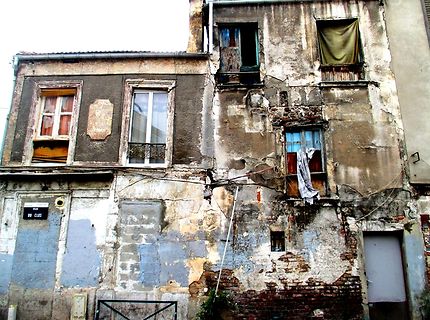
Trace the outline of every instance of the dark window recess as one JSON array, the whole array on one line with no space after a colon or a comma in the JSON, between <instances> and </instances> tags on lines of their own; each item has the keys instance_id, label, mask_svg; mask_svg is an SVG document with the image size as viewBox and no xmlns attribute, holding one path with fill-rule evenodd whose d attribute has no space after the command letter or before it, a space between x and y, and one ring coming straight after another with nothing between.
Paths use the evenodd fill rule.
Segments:
<instances>
[{"instance_id":1,"label":"dark window recess","mask_svg":"<svg viewBox=\"0 0 430 320\"><path fill-rule=\"evenodd\" d=\"M319 50L321 65L322 81L355 81L364 79L363 66L363 60L358 21L357 19L343 19L339 20L323 20L317 21L317 26Z\"/></svg>"},{"instance_id":2,"label":"dark window recess","mask_svg":"<svg viewBox=\"0 0 430 320\"><path fill-rule=\"evenodd\" d=\"M283 231L272 231L270 232L271 246L271 251L274 252L281 252L285 251L285 232Z\"/></svg>"},{"instance_id":3,"label":"dark window recess","mask_svg":"<svg viewBox=\"0 0 430 320\"><path fill-rule=\"evenodd\" d=\"M325 194L325 186L326 176L324 166L324 157L322 139L322 133L320 129L300 129L302 130L287 131L285 135L286 141L286 151L287 173L287 195L294 197L299 197L300 195L298 186L297 171L297 152L301 150L304 151L308 150L312 148L314 151L311 159L309 162L309 169L311 177L312 186L320 192L320 194Z\"/></svg>"},{"instance_id":4,"label":"dark window recess","mask_svg":"<svg viewBox=\"0 0 430 320\"><path fill-rule=\"evenodd\" d=\"M226 84L254 84L260 82L259 67L259 53L257 24L253 23L245 23L241 24L224 26L220 27L220 69L218 73L218 82Z\"/></svg>"}]
</instances>

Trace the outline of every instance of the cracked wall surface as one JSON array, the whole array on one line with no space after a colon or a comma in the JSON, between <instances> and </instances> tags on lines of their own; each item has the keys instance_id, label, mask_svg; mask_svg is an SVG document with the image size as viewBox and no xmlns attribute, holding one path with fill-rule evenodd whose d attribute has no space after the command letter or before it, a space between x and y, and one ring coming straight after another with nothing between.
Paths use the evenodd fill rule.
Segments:
<instances>
[{"instance_id":1,"label":"cracked wall surface","mask_svg":"<svg viewBox=\"0 0 430 320\"><path fill-rule=\"evenodd\" d=\"M18 316L24 319L37 310L42 317L57 319L70 318L74 294L84 294L88 300L87 318L93 318L99 299L178 301L178 319L193 319L213 288L232 294L235 307L222 315L227 319L303 319L323 314L326 319L359 319L370 316L363 240L366 233L398 234L402 242L411 319L419 319L418 295L425 285L428 223L428 189L419 193L408 184L402 123L384 18L385 7L377 1L290 1L268 4L214 5L214 46L212 55L115 59L24 61L18 66L14 100L3 157L0 220L0 308L2 317L11 302L18 304ZM175 81L175 92L171 164L165 168L131 166L123 162L127 143L122 135L125 109L124 88L128 79L163 80ZM82 94L74 159L68 166L25 164L25 150L38 81L82 81ZM314 19L333 19L358 18L364 61L364 78L356 81L323 81ZM316 127L322 131L323 164L321 197L311 205L290 192L286 158L286 131ZM220 64L219 31L222 24L257 23L260 83L220 83L218 72ZM108 99L111 129L104 127L105 138L92 138L88 131L98 123L89 115L94 102ZM23 203L29 198L49 202L49 220L36 224L21 219ZM195 1L191 12L193 36L189 43L191 52L198 51L201 34L199 22L208 23L208 10ZM44 242L50 242L49 255L25 265L18 257L26 247L35 255ZM26 289L25 285L40 284L36 277L21 282L30 273L38 273L43 262L51 267L43 284L50 287ZM136 317L153 312L153 306L118 304L120 310ZM285 251L272 250L272 231L284 234ZM38 243L25 233L27 224L38 229L44 238ZM66 202L60 209L54 204L59 197ZM55 228L45 227L55 219Z\"/></svg>"}]
</instances>

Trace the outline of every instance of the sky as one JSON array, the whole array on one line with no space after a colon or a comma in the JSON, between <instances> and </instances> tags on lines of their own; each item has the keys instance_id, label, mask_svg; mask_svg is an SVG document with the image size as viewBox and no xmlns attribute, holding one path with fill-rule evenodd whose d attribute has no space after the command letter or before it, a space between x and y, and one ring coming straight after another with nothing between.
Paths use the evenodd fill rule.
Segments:
<instances>
[{"instance_id":1,"label":"sky","mask_svg":"<svg viewBox=\"0 0 430 320\"><path fill-rule=\"evenodd\" d=\"M11 101L13 84L13 56L18 52L37 53L130 50L157 51L182 51L186 49L188 38L188 16L189 0L76 0L72 1L58 0L18 0L10 1L0 0L0 140L2 136L3 130Z\"/></svg>"}]
</instances>

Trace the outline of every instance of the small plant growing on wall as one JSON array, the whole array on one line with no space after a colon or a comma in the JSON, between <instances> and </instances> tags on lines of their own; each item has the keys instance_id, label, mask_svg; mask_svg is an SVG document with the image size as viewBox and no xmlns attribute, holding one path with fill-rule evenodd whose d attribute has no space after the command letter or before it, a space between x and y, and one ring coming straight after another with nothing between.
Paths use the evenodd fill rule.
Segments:
<instances>
[{"instance_id":1,"label":"small plant growing on wall","mask_svg":"<svg viewBox=\"0 0 430 320\"><path fill-rule=\"evenodd\" d=\"M205 320L224 319L224 316L236 308L235 304L229 294L225 292L219 292L216 296L215 289L211 289L208 295L208 299L201 305L200 310L197 315L197 320Z\"/></svg>"},{"instance_id":2,"label":"small plant growing on wall","mask_svg":"<svg viewBox=\"0 0 430 320\"><path fill-rule=\"evenodd\" d=\"M430 319L430 288L426 287L428 288L424 289L419 298L420 306L421 313L423 317L423 319Z\"/></svg>"}]
</instances>

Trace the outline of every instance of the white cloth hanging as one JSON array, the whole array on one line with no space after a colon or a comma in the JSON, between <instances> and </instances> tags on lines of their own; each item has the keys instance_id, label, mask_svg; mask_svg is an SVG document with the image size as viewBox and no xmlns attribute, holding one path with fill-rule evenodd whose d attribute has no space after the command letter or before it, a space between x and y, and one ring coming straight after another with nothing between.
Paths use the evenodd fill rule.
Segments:
<instances>
[{"instance_id":1,"label":"white cloth hanging","mask_svg":"<svg viewBox=\"0 0 430 320\"><path fill-rule=\"evenodd\" d=\"M316 149L312 148L307 148L304 150L300 149L297 153L297 170L298 186L301 197L307 202L313 205L314 197L318 199L320 198L319 191L313 188L311 180L311 176L309 167L309 163Z\"/></svg>"}]
</instances>

